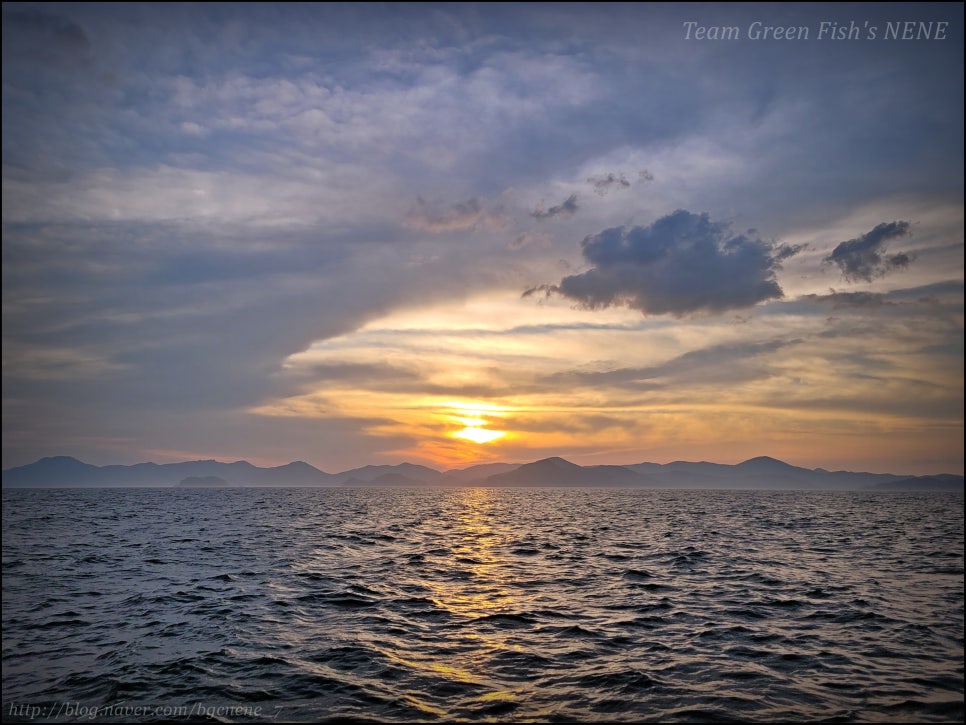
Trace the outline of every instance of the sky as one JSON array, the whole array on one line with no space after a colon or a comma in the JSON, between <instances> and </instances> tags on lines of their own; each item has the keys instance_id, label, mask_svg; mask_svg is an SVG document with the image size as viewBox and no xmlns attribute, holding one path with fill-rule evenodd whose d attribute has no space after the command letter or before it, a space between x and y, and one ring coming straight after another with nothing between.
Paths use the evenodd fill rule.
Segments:
<instances>
[{"instance_id":1,"label":"sky","mask_svg":"<svg viewBox=\"0 0 966 725\"><path fill-rule=\"evenodd\" d=\"M498 461L526 462L556 454L580 464L691 461L734 463L765 454L799 466L916 474L963 473L963 10L961 4L708 5L698 4L57 4L3 3L3 468L66 454L97 465L211 459L278 465L300 459L328 472L409 461L442 470Z\"/></svg>"}]
</instances>

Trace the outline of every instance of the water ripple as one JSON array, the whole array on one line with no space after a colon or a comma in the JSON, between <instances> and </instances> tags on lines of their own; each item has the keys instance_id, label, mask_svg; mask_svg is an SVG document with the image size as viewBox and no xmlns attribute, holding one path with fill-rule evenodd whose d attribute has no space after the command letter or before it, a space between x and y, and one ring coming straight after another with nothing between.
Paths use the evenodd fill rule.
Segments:
<instances>
[{"instance_id":1,"label":"water ripple","mask_svg":"<svg viewBox=\"0 0 966 725\"><path fill-rule=\"evenodd\" d=\"M349 489L111 490L3 491L3 721L62 721L65 702L102 721L125 722L121 703L151 707L138 721L307 722L641 721L891 721L946 722L963 720L963 497L950 495L595 489Z\"/></svg>"}]
</instances>

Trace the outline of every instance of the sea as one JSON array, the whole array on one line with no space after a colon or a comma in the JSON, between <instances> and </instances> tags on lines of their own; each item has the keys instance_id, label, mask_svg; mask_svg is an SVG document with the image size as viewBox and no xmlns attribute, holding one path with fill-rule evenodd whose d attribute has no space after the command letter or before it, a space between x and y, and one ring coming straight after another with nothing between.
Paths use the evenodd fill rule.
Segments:
<instances>
[{"instance_id":1,"label":"sea","mask_svg":"<svg viewBox=\"0 0 966 725\"><path fill-rule=\"evenodd\" d=\"M5 489L2 494L2 705L4 722L960 722L964 719L964 515L962 494L567 488L341 488L121 489Z\"/></svg>"}]
</instances>

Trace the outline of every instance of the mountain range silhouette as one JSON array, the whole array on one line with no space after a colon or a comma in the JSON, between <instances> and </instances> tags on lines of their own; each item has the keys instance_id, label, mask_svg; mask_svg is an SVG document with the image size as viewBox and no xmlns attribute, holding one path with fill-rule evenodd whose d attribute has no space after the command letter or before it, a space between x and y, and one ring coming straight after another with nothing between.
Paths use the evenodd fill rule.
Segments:
<instances>
[{"instance_id":1,"label":"mountain range silhouette","mask_svg":"<svg viewBox=\"0 0 966 725\"><path fill-rule=\"evenodd\" d=\"M557 456L523 464L493 463L443 471L416 464L370 465L337 473L328 473L300 460L276 467L258 467L246 461L226 462L204 460L175 463L95 466L67 456L44 457L34 463L2 470L3 488L44 487L149 487L190 486L185 479L221 479L224 486L268 487L396 486L587 487L612 487L721 489L848 490L914 491L918 490L963 491L963 476L951 474L917 476L801 468L764 455L734 465L703 462L644 463L625 465L578 465Z\"/></svg>"}]
</instances>

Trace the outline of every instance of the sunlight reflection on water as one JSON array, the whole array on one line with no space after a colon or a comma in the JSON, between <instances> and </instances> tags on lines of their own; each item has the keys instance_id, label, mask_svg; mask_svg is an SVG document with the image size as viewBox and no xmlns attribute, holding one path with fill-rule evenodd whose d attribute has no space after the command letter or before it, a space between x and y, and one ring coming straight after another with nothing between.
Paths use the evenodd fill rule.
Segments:
<instances>
[{"instance_id":1,"label":"sunlight reflection on water","mask_svg":"<svg viewBox=\"0 0 966 725\"><path fill-rule=\"evenodd\" d=\"M4 702L58 702L258 703L284 707L283 719L306 722L335 717L396 722L506 720L885 720L949 721L963 718L963 496L836 493L462 488L458 489L376 489L4 491L3 570Z\"/></svg>"}]
</instances>

